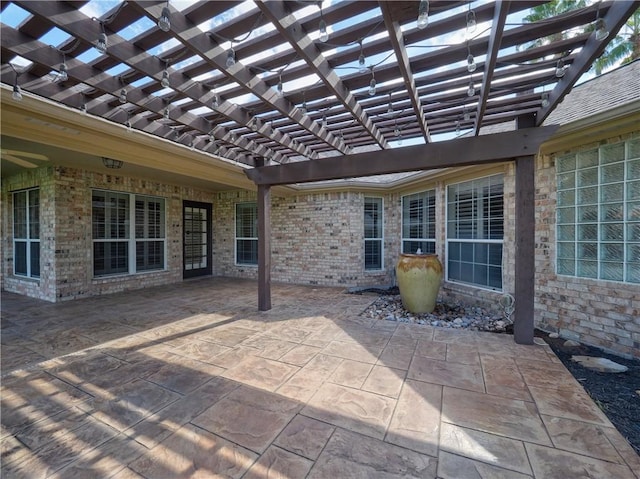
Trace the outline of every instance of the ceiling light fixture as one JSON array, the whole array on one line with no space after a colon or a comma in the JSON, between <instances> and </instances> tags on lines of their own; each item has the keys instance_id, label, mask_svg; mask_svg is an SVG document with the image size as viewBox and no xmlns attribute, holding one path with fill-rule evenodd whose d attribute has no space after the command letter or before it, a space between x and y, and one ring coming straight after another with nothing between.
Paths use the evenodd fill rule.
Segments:
<instances>
[{"instance_id":1,"label":"ceiling light fixture","mask_svg":"<svg viewBox=\"0 0 640 479\"><path fill-rule=\"evenodd\" d=\"M388 114L392 114L393 112L393 106L391 98L391 92L387 95L389 96L388 103L388 107L387 112Z\"/></svg>"},{"instance_id":2,"label":"ceiling light fixture","mask_svg":"<svg viewBox=\"0 0 640 479\"><path fill-rule=\"evenodd\" d=\"M322 1L320 1L320 12L321 18L319 24L319 38L320 42L326 43L329 39L329 35L327 29L327 25L323 17L322 6Z\"/></svg>"},{"instance_id":3,"label":"ceiling light fixture","mask_svg":"<svg viewBox=\"0 0 640 479\"><path fill-rule=\"evenodd\" d=\"M168 61L166 61L165 64L165 69L163 70L161 82L161 86L165 88L169 88L170 86L169 74L168 69Z\"/></svg>"},{"instance_id":4,"label":"ceiling light fixture","mask_svg":"<svg viewBox=\"0 0 640 479\"><path fill-rule=\"evenodd\" d=\"M604 19L602 18L597 18L596 22L595 23L595 36L596 40L601 41L605 40L609 35L609 31L607 29L606 23Z\"/></svg>"},{"instance_id":5,"label":"ceiling light fixture","mask_svg":"<svg viewBox=\"0 0 640 479\"><path fill-rule=\"evenodd\" d=\"M472 79L471 78L467 91L467 96L469 97L473 97L475 94L475 86Z\"/></svg>"},{"instance_id":6,"label":"ceiling light fixture","mask_svg":"<svg viewBox=\"0 0 640 479\"><path fill-rule=\"evenodd\" d=\"M158 27L165 32L169 32L171 27L170 16L169 4L169 0L167 0L166 6L162 10L161 15L157 23Z\"/></svg>"},{"instance_id":7,"label":"ceiling light fixture","mask_svg":"<svg viewBox=\"0 0 640 479\"><path fill-rule=\"evenodd\" d=\"M558 78L562 78L565 74L565 67L563 59L559 59L556 64L555 75Z\"/></svg>"},{"instance_id":8,"label":"ceiling light fixture","mask_svg":"<svg viewBox=\"0 0 640 479\"><path fill-rule=\"evenodd\" d=\"M466 24L467 34L471 34L472 33L476 30L477 24L475 12L473 10L469 10L467 14L466 20Z\"/></svg>"},{"instance_id":9,"label":"ceiling light fixture","mask_svg":"<svg viewBox=\"0 0 640 479\"><path fill-rule=\"evenodd\" d=\"M282 75L282 71L280 71L279 74L279 80L277 86L277 92L279 97L283 97L284 96L283 85L281 75Z\"/></svg>"},{"instance_id":10,"label":"ceiling light fixture","mask_svg":"<svg viewBox=\"0 0 640 479\"><path fill-rule=\"evenodd\" d=\"M360 46L360 52L358 62L359 68L359 72L361 73L365 73L367 72L366 61L365 54L364 56L363 50L362 39L359 40Z\"/></svg>"},{"instance_id":11,"label":"ceiling light fixture","mask_svg":"<svg viewBox=\"0 0 640 479\"><path fill-rule=\"evenodd\" d=\"M95 43L95 47L100 54L106 54L108 46L108 41L106 33L104 27L104 22L98 20L100 23L101 28L101 32L98 37Z\"/></svg>"},{"instance_id":12,"label":"ceiling light fixture","mask_svg":"<svg viewBox=\"0 0 640 479\"><path fill-rule=\"evenodd\" d=\"M321 124L323 128L327 128L327 116L325 112L322 117L322 122Z\"/></svg>"},{"instance_id":13,"label":"ceiling light fixture","mask_svg":"<svg viewBox=\"0 0 640 479\"><path fill-rule=\"evenodd\" d=\"M417 21L417 27L422 30L428 26L429 20L429 0L421 0L419 6Z\"/></svg>"},{"instance_id":14,"label":"ceiling light fixture","mask_svg":"<svg viewBox=\"0 0 640 479\"><path fill-rule=\"evenodd\" d=\"M231 46L227 52L226 67L228 68L232 67L235 63L236 61L235 56L235 52L233 48L233 46Z\"/></svg>"},{"instance_id":15,"label":"ceiling light fixture","mask_svg":"<svg viewBox=\"0 0 640 479\"><path fill-rule=\"evenodd\" d=\"M102 161L105 167L111 169L118 169L122 168L123 164L123 161L119 160L117 160L105 157L102 157Z\"/></svg>"},{"instance_id":16,"label":"ceiling light fixture","mask_svg":"<svg viewBox=\"0 0 640 479\"><path fill-rule=\"evenodd\" d=\"M164 109L163 116L164 119L166 120L170 119L170 108L168 104L167 104Z\"/></svg>"},{"instance_id":17,"label":"ceiling light fixture","mask_svg":"<svg viewBox=\"0 0 640 479\"><path fill-rule=\"evenodd\" d=\"M303 115L306 115L307 113L307 107L306 100L303 100L303 102L299 109Z\"/></svg>"},{"instance_id":18,"label":"ceiling light fixture","mask_svg":"<svg viewBox=\"0 0 640 479\"><path fill-rule=\"evenodd\" d=\"M477 67L473 54L471 53L469 45L467 41L468 52L467 61L467 69L469 73L471 73L475 71Z\"/></svg>"},{"instance_id":19,"label":"ceiling light fixture","mask_svg":"<svg viewBox=\"0 0 640 479\"><path fill-rule=\"evenodd\" d=\"M214 88L214 95L212 101L212 108L214 109L218 109L220 105L220 98L217 92L216 93Z\"/></svg>"},{"instance_id":20,"label":"ceiling light fixture","mask_svg":"<svg viewBox=\"0 0 640 479\"><path fill-rule=\"evenodd\" d=\"M68 75L64 52L63 54L63 59L61 64L59 68L58 80L61 82L68 80Z\"/></svg>"},{"instance_id":21,"label":"ceiling light fixture","mask_svg":"<svg viewBox=\"0 0 640 479\"><path fill-rule=\"evenodd\" d=\"M545 108L549 105L549 95L547 92L543 92L542 96L541 105L544 109Z\"/></svg>"},{"instance_id":22,"label":"ceiling light fixture","mask_svg":"<svg viewBox=\"0 0 640 479\"><path fill-rule=\"evenodd\" d=\"M21 89L17 82L17 78L15 83L14 83L12 95L12 99L16 101L21 101L23 97L22 96Z\"/></svg>"},{"instance_id":23,"label":"ceiling light fixture","mask_svg":"<svg viewBox=\"0 0 640 479\"><path fill-rule=\"evenodd\" d=\"M128 103L127 102L127 92L125 88L123 88L120 92L119 98L119 102L122 104Z\"/></svg>"},{"instance_id":24,"label":"ceiling light fixture","mask_svg":"<svg viewBox=\"0 0 640 479\"><path fill-rule=\"evenodd\" d=\"M375 96L376 94L376 81L374 75L374 69L372 65L371 70L371 79L369 84L369 88L368 92L369 96Z\"/></svg>"},{"instance_id":25,"label":"ceiling light fixture","mask_svg":"<svg viewBox=\"0 0 640 479\"><path fill-rule=\"evenodd\" d=\"M469 121L470 119L470 113L465 107L463 111L463 115L464 121Z\"/></svg>"}]
</instances>

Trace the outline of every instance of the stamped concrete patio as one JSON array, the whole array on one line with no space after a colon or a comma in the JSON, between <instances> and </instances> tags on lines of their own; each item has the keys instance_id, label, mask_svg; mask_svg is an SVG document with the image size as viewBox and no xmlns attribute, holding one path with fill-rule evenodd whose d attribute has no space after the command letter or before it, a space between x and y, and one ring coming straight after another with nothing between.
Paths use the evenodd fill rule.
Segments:
<instances>
[{"instance_id":1,"label":"stamped concrete patio","mask_svg":"<svg viewBox=\"0 0 640 479\"><path fill-rule=\"evenodd\" d=\"M216 278L53 305L4 292L2 298L2 478L180 478L184 477L285 478L562 478L637 478L640 459L546 345L517 346L509 336L373 321L359 315L375 297L347 295L337 289L279 285L273 287L274 308L266 313L257 312L256 282Z\"/></svg>"}]
</instances>

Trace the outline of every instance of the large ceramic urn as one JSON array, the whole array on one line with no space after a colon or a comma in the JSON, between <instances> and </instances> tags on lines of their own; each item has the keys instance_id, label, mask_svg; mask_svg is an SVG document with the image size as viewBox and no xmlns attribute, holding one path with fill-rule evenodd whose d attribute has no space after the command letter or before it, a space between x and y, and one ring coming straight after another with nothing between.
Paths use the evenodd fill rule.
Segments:
<instances>
[{"instance_id":1,"label":"large ceramic urn","mask_svg":"<svg viewBox=\"0 0 640 479\"><path fill-rule=\"evenodd\" d=\"M403 305L406 310L413 313L428 313L434 310L443 272L442 266L436 254L401 254L396 269L396 273L398 285Z\"/></svg>"}]
</instances>

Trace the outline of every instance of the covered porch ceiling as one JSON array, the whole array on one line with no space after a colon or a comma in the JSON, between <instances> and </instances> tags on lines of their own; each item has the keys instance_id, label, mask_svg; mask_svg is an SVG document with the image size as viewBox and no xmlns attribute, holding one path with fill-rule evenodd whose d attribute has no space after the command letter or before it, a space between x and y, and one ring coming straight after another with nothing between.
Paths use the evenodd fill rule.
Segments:
<instances>
[{"instance_id":1,"label":"covered porch ceiling","mask_svg":"<svg viewBox=\"0 0 640 479\"><path fill-rule=\"evenodd\" d=\"M253 167L263 163L283 164L431 142L465 133L477 136L481 127L528 116L538 127L588 69L640 3L628 1L601 2L535 23L523 22L531 7L546 2L534 1L299 1L127 1L2 1L1 82L88 114ZM600 41L593 32L577 33L602 18L610 36ZM417 18L428 7L428 26L419 28ZM327 25L328 40L320 37L321 25ZM104 54L97 48L99 40L107 40ZM157 24L168 7L168 22ZM471 55L477 68L468 68ZM389 151L389 161L398 155Z\"/></svg>"}]
</instances>

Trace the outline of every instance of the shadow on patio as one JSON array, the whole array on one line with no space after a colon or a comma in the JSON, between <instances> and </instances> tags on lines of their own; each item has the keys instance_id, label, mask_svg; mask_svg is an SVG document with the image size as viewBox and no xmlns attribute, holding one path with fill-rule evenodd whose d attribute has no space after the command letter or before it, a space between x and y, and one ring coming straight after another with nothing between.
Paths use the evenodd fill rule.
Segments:
<instances>
[{"instance_id":1,"label":"shadow on patio","mask_svg":"<svg viewBox=\"0 0 640 479\"><path fill-rule=\"evenodd\" d=\"M339 289L273 285L274 309L258 313L255 281L213 278L65 303L51 304L3 293L2 347L2 477L114 477L118 478L239 477L249 478L296 477L545 478L591 477L634 478L633 470L640 470L638 457L546 345L517 346L509 336L448 330L370 320L359 315L375 298L343 294Z\"/></svg>"}]
</instances>

